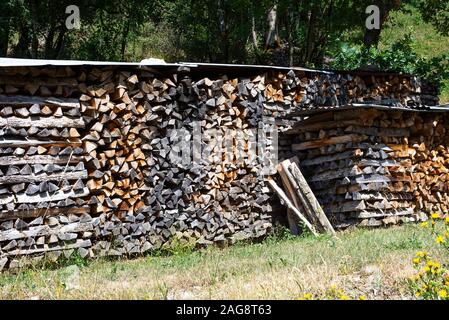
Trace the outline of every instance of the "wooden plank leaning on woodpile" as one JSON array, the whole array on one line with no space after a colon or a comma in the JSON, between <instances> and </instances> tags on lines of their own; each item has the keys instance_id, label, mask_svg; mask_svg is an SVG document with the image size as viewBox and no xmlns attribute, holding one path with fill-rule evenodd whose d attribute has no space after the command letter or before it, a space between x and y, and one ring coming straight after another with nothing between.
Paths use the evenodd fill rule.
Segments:
<instances>
[{"instance_id":1,"label":"wooden plank leaning on woodpile","mask_svg":"<svg viewBox=\"0 0 449 320\"><path fill-rule=\"evenodd\" d=\"M315 230L319 232L325 232L334 235L335 231L324 213L321 207L307 183L297 165L298 160L296 157L289 160L284 160L277 166L278 172L281 177L284 186L290 199L292 199L292 204L295 208L296 216L300 211L305 217L303 218L300 217L302 221L306 220L312 224ZM296 233L295 219L290 217L289 222L292 233ZM289 208L293 210L290 205Z\"/></svg>"},{"instance_id":2,"label":"wooden plank leaning on woodpile","mask_svg":"<svg viewBox=\"0 0 449 320\"><path fill-rule=\"evenodd\" d=\"M274 181L272 178L268 178L268 181L270 185L271 185L273 189L284 202L288 208L292 210L292 211L312 233L313 235L317 236L318 234L314 227L307 219L292 203L289 198L283 191Z\"/></svg>"}]
</instances>

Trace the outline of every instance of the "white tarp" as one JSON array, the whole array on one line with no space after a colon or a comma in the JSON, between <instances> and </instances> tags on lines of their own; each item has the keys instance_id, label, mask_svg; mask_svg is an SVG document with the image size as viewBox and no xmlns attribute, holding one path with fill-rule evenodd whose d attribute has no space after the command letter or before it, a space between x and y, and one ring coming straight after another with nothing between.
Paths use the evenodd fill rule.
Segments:
<instances>
[{"instance_id":1,"label":"white tarp","mask_svg":"<svg viewBox=\"0 0 449 320\"><path fill-rule=\"evenodd\" d=\"M32 66L75 66L88 65L111 66L133 66L137 67L142 66L177 66L177 64L171 64L167 63L163 60L154 58L142 60L140 63L136 62L135 63L119 62L95 61L68 60L55 60L33 59L4 58L0 58L0 67Z\"/></svg>"}]
</instances>

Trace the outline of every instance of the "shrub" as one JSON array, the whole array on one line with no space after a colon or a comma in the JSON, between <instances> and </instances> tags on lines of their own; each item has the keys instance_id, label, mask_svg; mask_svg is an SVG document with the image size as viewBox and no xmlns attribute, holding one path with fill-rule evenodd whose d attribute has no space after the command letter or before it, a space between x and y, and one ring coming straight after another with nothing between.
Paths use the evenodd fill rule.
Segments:
<instances>
[{"instance_id":1,"label":"shrub","mask_svg":"<svg viewBox=\"0 0 449 320\"><path fill-rule=\"evenodd\" d=\"M420 56L413 51L413 46L414 40L411 35L406 35L402 39L395 42L385 49L380 49L373 47L368 48L363 45L358 45L350 46L344 43L336 54L332 62L331 66L336 69L353 70L368 66L379 68L381 70L398 72L416 75L440 87L449 76L449 55L445 54L429 59Z\"/></svg>"}]
</instances>

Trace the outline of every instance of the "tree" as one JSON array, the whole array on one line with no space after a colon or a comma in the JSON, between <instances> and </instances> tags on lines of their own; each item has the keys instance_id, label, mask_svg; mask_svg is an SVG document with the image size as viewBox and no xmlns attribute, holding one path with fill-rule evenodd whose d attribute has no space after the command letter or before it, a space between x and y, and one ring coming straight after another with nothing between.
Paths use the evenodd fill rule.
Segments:
<instances>
[{"instance_id":1,"label":"tree","mask_svg":"<svg viewBox=\"0 0 449 320\"><path fill-rule=\"evenodd\" d=\"M437 30L443 35L449 35L449 1L445 0L427 0L425 1L419 1L418 7L419 7L422 16L425 21L432 24L435 28Z\"/></svg>"}]
</instances>

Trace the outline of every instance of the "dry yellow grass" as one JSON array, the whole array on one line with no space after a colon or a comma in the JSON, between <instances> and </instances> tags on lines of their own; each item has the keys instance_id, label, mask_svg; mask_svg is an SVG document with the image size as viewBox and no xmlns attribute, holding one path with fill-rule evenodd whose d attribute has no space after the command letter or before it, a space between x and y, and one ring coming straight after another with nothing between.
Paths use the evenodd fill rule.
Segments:
<instances>
[{"instance_id":1,"label":"dry yellow grass","mask_svg":"<svg viewBox=\"0 0 449 320\"><path fill-rule=\"evenodd\" d=\"M170 256L149 256L131 260L112 261L98 260L90 262L85 266L65 266L54 270L35 268L21 271L17 274L7 273L0 275L0 299L294 299L305 293L322 293L334 285L353 296L363 295L372 299L407 299L412 297L407 288L406 279L414 273L410 260L418 249L428 249L432 242L427 232L414 224L386 229L345 231L338 234L338 240L324 236L316 239L311 237L281 239L271 238L260 243L234 246L222 249L216 248Z\"/></svg>"}]
</instances>

